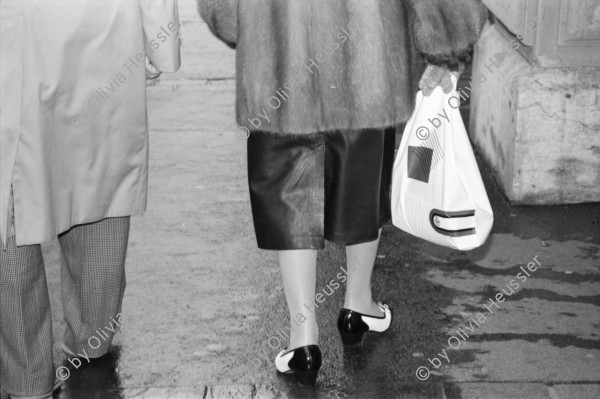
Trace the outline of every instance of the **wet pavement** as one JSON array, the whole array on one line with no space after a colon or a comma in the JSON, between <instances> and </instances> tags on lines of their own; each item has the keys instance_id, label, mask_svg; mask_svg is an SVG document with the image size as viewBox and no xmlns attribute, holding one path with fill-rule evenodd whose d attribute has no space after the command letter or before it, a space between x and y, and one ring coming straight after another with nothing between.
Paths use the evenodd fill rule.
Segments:
<instances>
[{"instance_id":1,"label":"wet pavement","mask_svg":"<svg viewBox=\"0 0 600 399\"><path fill-rule=\"evenodd\" d=\"M57 398L520 398L600 399L600 203L547 207L514 207L507 202L484 167L482 171L495 215L493 232L485 246L469 252L452 251L411 237L388 224L384 229L373 281L375 298L391 304L395 315L391 330L383 334L367 334L360 347L343 348L334 323L343 302L343 286L336 286L345 261L342 246L330 245L319 255L317 291L326 299L317 308L324 362L316 390L301 389L274 371L273 358L284 346L288 317L275 254L256 249L247 189L245 142L236 131L234 116L234 53L214 39L196 15L193 0L179 0L184 29L184 66L179 73L164 77L158 86L149 89L149 115L151 130L150 181L147 214L133 219L127 266L127 286L121 318L122 328L109 355L77 365L69 364L59 349L63 325L59 293L59 256L53 243L45 248L55 327L56 365L68 367L69 373ZM495 297L503 292L502 303Z\"/></svg>"}]
</instances>

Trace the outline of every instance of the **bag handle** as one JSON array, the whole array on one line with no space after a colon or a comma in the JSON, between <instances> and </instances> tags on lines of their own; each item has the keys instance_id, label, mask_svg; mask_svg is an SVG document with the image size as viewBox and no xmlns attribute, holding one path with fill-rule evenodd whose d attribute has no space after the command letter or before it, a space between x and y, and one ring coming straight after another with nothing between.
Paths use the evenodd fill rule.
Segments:
<instances>
[{"instance_id":1,"label":"bag handle","mask_svg":"<svg viewBox=\"0 0 600 399\"><path fill-rule=\"evenodd\" d=\"M448 212L437 209L433 209L430 213L429 217L430 223L433 229L440 234L452 237L459 237L476 234L475 223L475 210L471 210Z\"/></svg>"}]
</instances>

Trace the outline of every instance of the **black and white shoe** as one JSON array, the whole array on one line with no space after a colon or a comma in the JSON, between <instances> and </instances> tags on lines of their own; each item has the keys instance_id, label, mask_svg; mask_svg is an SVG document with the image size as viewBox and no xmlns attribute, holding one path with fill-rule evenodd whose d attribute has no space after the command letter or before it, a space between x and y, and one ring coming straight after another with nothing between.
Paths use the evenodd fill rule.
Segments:
<instances>
[{"instance_id":1,"label":"black and white shoe","mask_svg":"<svg viewBox=\"0 0 600 399\"><path fill-rule=\"evenodd\" d=\"M377 304L384 314L381 318L362 314L358 312L343 308L340 312L337 323L338 329L340 332L343 345L353 345L358 343L362 340L363 336L367 331L380 332L384 332L390 327L392 319L392 312L388 304L381 303Z\"/></svg>"},{"instance_id":2,"label":"black and white shoe","mask_svg":"<svg viewBox=\"0 0 600 399\"><path fill-rule=\"evenodd\" d=\"M322 361L322 355L319 346L315 345L311 345L289 350L285 349L278 354L275 359L275 363L277 371L283 374L290 375L294 375L298 384L303 387L314 387Z\"/></svg>"}]
</instances>

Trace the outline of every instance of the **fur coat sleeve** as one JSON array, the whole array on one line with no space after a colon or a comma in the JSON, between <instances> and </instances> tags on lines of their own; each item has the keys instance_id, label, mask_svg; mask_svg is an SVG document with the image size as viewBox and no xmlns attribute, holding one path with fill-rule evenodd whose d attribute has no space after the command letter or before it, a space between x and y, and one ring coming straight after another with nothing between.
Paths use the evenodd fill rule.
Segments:
<instances>
[{"instance_id":1,"label":"fur coat sleeve","mask_svg":"<svg viewBox=\"0 0 600 399\"><path fill-rule=\"evenodd\" d=\"M487 12L480 0L409 0L412 11L411 22L415 46L429 64L446 65L453 69L457 68L459 63L469 63L473 45L477 40L487 18Z\"/></svg>"},{"instance_id":2,"label":"fur coat sleeve","mask_svg":"<svg viewBox=\"0 0 600 399\"><path fill-rule=\"evenodd\" d=\"M473 44L476 42L486 20L487 12L480 0L408 0L412 11L410 21L414 39L414 45L428 63L438 65L445 65L455 68L461 63L469 63ZM238 0L198 0L200 14L213 33L232 48L236 47L238 32Z\"/></svg>"},{"instance_id":3,"label":"fur coat sleeve","mask_svg":"<svg viewBox=\"0 0 600 399\"><path fill-rule=\"evenodd\" d=\"M198 6L200 15L207 24L213 34L232 48L235 48L237 43L238 20L237 13L239 0L198 0Z\"/></svg>"}]
</instances>

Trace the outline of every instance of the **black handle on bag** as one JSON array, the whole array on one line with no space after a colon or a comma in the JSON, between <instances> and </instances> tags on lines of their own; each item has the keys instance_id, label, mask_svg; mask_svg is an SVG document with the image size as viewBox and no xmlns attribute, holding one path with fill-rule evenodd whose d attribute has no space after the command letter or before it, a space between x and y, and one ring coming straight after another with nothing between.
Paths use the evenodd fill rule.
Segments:
<instances>
[{"instance_id":1,"label":"black handle on bag","mask_svg":"<svg viewBox=\"0 0 600 399\"><path fill-rule=\"evenodd\" d=\"M429 217L431 225L435 231L441 234L453 237L459 237L476 234L476 227L457 230L448 230L440 228L435 222L435 217L440 217L446 219L451 219L471 217L475 217L475 210L457 211L451 212L447 212L437 209L433 209L430 213L430 217Z\"/></svg>"}]
</instances>

